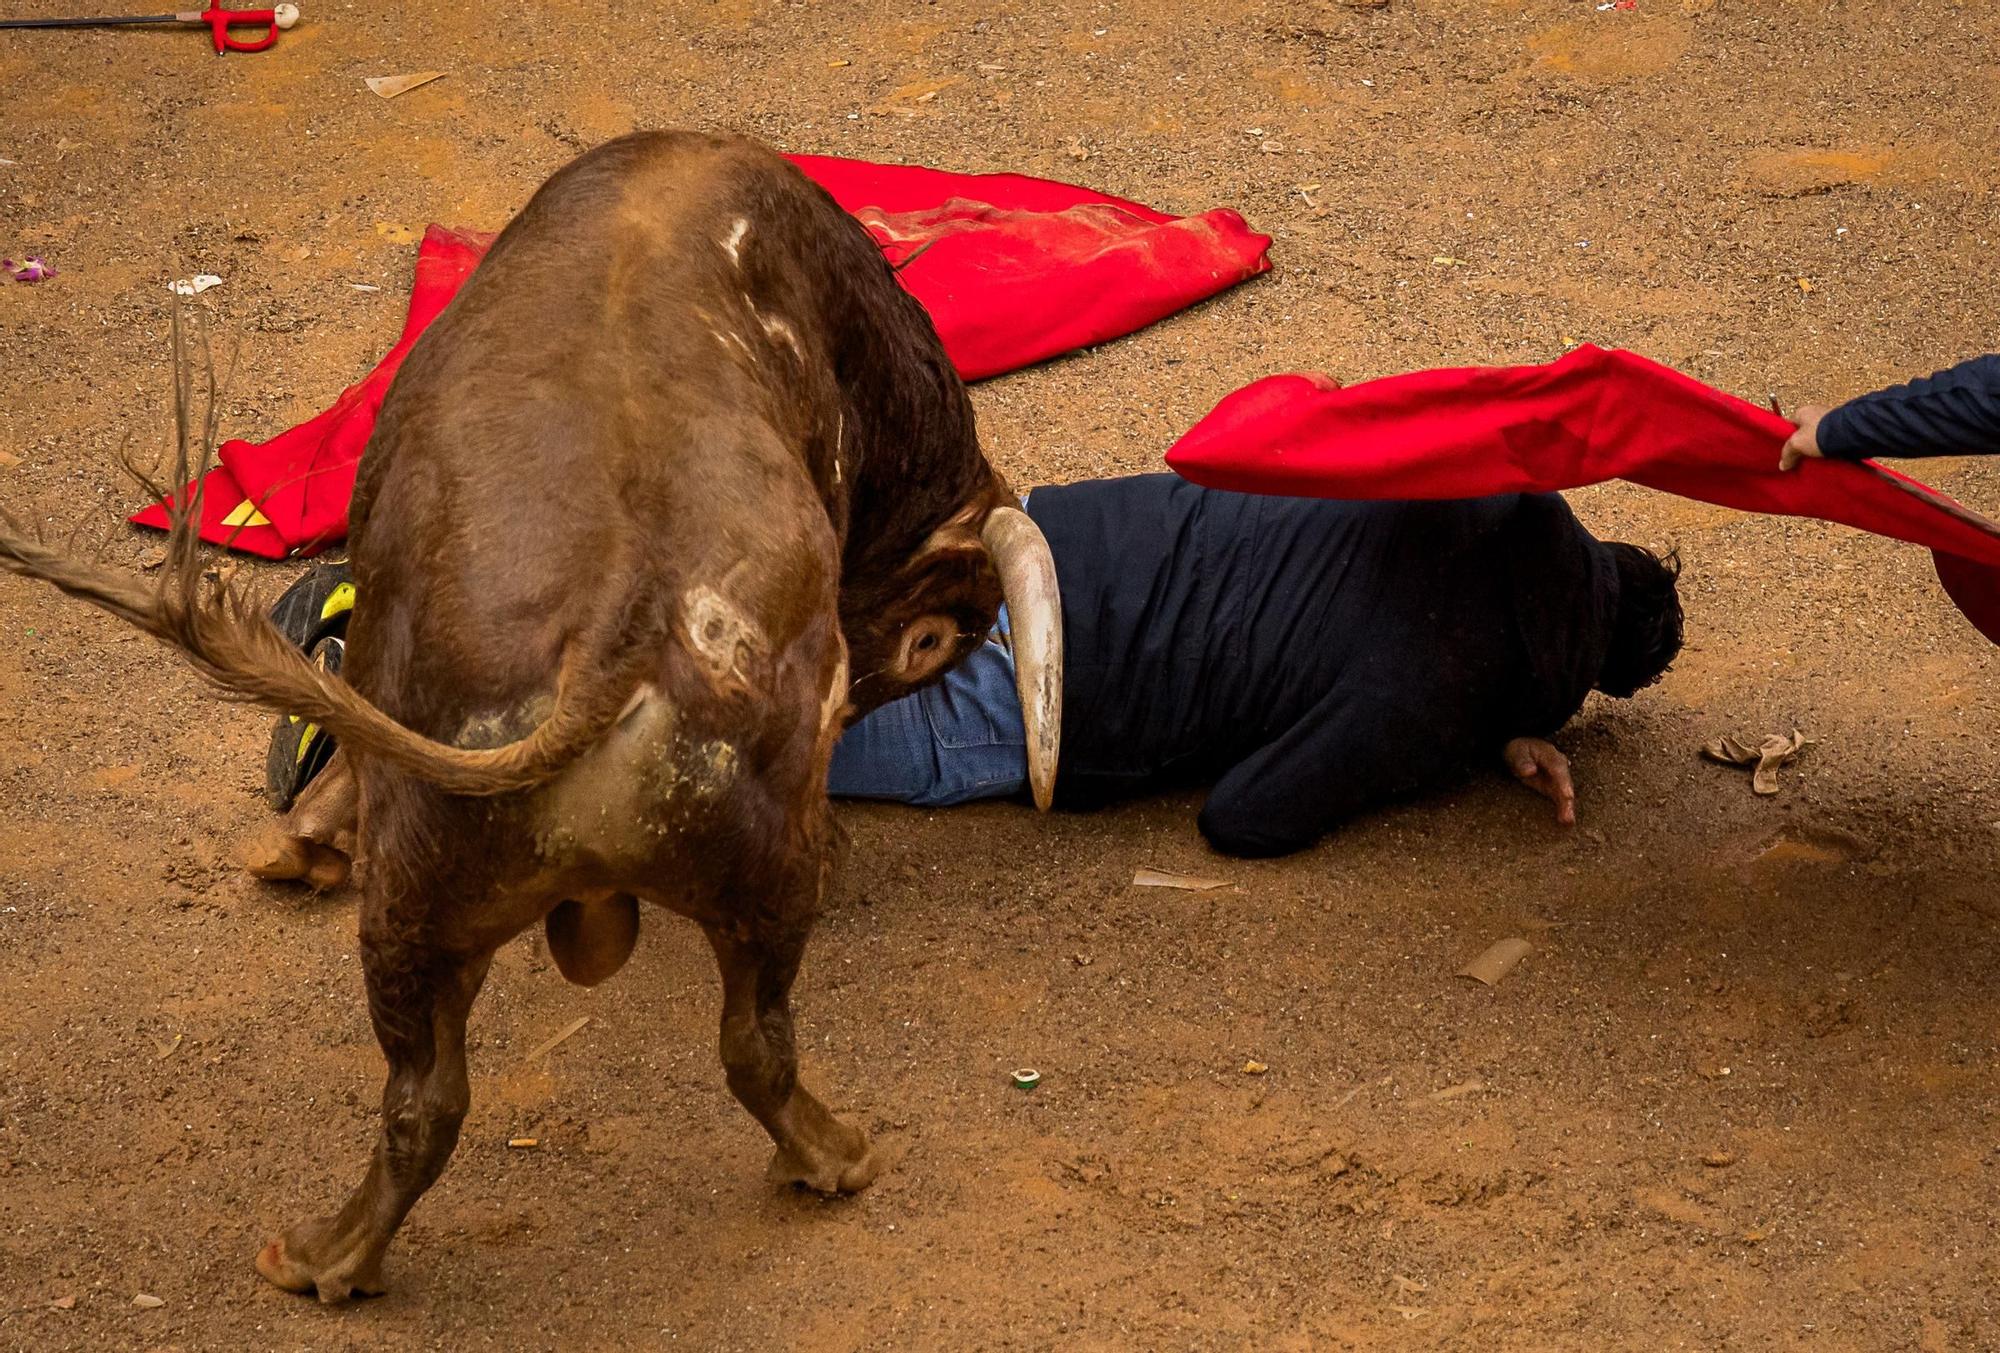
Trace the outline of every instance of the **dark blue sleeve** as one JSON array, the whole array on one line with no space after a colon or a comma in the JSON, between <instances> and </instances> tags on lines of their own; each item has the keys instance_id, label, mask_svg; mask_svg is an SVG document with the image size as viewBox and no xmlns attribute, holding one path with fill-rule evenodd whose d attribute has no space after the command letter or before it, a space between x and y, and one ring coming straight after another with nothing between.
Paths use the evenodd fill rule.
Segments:
<instances>
[{"instance_id":1,"label":"dark blue sleeve","mask_svg":"<svg viewBox=\"0 0 2000 1353\"><path fill-rule=\"evenodd\" d=\"M1467 777L1472 747L1481 741L1463 700L1449 697L1417 671L1372 670L1364 669L1341 680L1298 722L1229 770L1212 789L1199 815L1198 827L1214 848L1225 854L1250 857L1275 856L1302 849L1356 814L1418 793L1438 790Z\"/></svg>"},{"instance_id":2,"label":"dark blue sleeve","mask_svg":"<svg viewBox=\"0 0 2000 1353\"><path fill-rule=\"evenodd\" d=\"M1821 452L1828 458L1851 460L1881 456L1916 457L1945 455L2000 454L2000 355L1990 353L1933 375L1856 398L1828 412L1819 425L1817 437Z\"/></svg>"}]
</instances>

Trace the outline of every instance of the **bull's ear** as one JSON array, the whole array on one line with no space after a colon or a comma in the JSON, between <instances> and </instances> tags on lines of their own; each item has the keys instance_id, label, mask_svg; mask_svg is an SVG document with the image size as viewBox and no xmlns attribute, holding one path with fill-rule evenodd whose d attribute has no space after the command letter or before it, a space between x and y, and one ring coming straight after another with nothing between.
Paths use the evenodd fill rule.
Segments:
<instances>
[{"instance_id":1,"label":"bull's ear","mask_svg":"<svg viewBox=\"0 0 2000 1353\"><path fill-rule=\"evenodd\" d=\"M916 563L927 564L938 559L959 555L978 556L985 553L986 547L979 528L988 510L986 504L975 502L960 509L956 514L934 530L918 550L915 557Z\"/></svg>"}]
</instances>

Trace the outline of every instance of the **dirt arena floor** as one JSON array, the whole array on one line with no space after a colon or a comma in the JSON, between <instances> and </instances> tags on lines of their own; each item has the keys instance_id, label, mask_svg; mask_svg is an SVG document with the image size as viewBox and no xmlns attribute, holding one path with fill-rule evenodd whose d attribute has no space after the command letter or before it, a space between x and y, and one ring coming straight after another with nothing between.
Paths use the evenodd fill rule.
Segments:
<instances>
[{"instance_id":1,"label":"dirt arena floor","mask_svg":"<svg viewBox=\"0 0 2000 1353\"><path fill-rule=\"evenodd\" d=\"M330 1311L259 1281L250 1259L278 1226L332 1206L357 1176L373 1134L381 1062L363 1013L352 900L248 882L231 853L257 823L266 715L213 701L162 650L47 590L0 578L0 1348L1929 1348L2000 1348L2000 795L2000 663L1939 593L1922 551L1812 522L1750 518L1617 485L1574 496L1595 529L1683 549L1691 645L1666 683L1625 704L1592 703L1561 739L1579 766L1582 823L1562 833L1541 802L1496 778L1359 822L1296 859L1242 864L1206 852L1187 797L1044 821L1017 807L843 810L851 852L796 995L809 1075L888 1147L895 1164L865 1195L831 1203L765 1185L766 1139L727 1095L713 1049L717 980L695 929L654 915L626 972L594 992L565 985L533 938L504 949L473 1020L473 1110L454 1164L401 1234L384 1299ZM1020 484L1143 470L1224 392L1273 370L1321 368L1347 380L1440 364L1549 360L1576 340L1628 346L1758 400L1836 398L1994 346L2000 8L1951 0L1506 0L1076 3L307 4L308 21L267 55L213 60L198 34L0 35L1 254L44 253L62 274L39 288L0 282L0 504L135 568L154 541L125 528L119 446L165 447L167 279L201 270L227 279L204 299L243 339L225 430L263 437L316 410L372 363L400 328L416 233L429 220L494 228L576 151L636 126L741 128L793 149L1065 177L1181 211L1231 204L1274 237L1275 273L1135 337L978 388L992 453ZM1704 738L1801 728L1814 742L1773 800L1695 755ZM2000 467L1943 461L1925 472L1949 493L2000 510ZM1507 935L1536 951L1491 990L1453 974ZM1131 888L1136 866L1226 876L1212 894ZM432 68L447 78L388 103L362 77ZM1031 1095L1006 1080L1023 1063L1046 1077Z\"/></svg>"}]
</instances>

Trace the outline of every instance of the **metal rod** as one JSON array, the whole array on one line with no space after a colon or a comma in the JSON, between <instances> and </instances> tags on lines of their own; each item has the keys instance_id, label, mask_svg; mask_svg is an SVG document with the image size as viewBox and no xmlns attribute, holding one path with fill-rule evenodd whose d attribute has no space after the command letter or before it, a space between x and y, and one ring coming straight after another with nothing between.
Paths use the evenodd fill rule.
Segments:
<instances>
[{"instance_id":1,"label":"metal rod","mask_svg":"<svg viewBox=\"0 0 2000 1353\"><path fill-rule=\"evenodd\" d=\"M0 28L60 28L138 24L181 23L180 15L175 14L138 16L112 16L50 19L18 19L0 20Z\"/></svg>"}]
</instances>

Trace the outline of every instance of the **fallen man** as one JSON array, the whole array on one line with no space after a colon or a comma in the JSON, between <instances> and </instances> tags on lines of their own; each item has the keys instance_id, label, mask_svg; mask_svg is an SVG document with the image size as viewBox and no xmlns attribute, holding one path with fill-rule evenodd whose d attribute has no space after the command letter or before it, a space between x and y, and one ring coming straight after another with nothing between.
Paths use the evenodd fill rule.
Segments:
<instances>
[{"instance_id":1,"label":"fallen man","mask_svg":"<svg viewBox=\"0 0 2000 1353\"><path fill-rule=\"evenodd\" d=\"M1573 717L1592 688L1624 698L1659 679L1682 646L1676 566L1635 545L1596 541L1555 494L1431 502L1359 502L1261 497L1206 490L1164 473L1036 489L1025 504L1054 553L1065 617L1064 756L1056 781L1057 806L1083 807L1157 790L1212 783L1197 823L1213 846L1232 855L1271 856L1302 849L1361 811L1450 786L1495 760L1556 804L1560 821L1575 820L1569 762L1545 740ZM1021 794L1027 778L1020 715L1007 648L990 641L936 686L878 709L850 728L836 748L828 785L833 794L935 805Z\"/></svg>"},{"instance_id":2,"label":"fallen man","mask_svg":"<svg viewBox=\"0 0 2000 1353\"><path fill-rule=\"evenodd\" d=\"M1395 800L1447 788L1495 760L1556 804L1560 821L1574 821L1574 794L1567 759L1545 740L1573 716L1593 688L1624 698L1659 679L1682 646L1676 566L1635 545L1596 541L1557 495L1509 495L1475 500L1354 502L1253 496L1204 489L1161 473L1033 490L1025 505L1054 554L1065 623L1063 751L1055 787L1058 806L1087 806L1151 791L1211 783L1199 828L1220 851L1266 857L1301 849L1354 815ZM1012 658L1004 642L989 640L940 684L877 709L849 728L835 750L828 786L833 794L935 806L1022 795L1028 782L1025 742ZM346 862L327 857L342 830L337 771L302 800L286 830L322 848L295 846L258 872L303 878L317 862L342 877Z\"/></svg>"}]
</instances>

